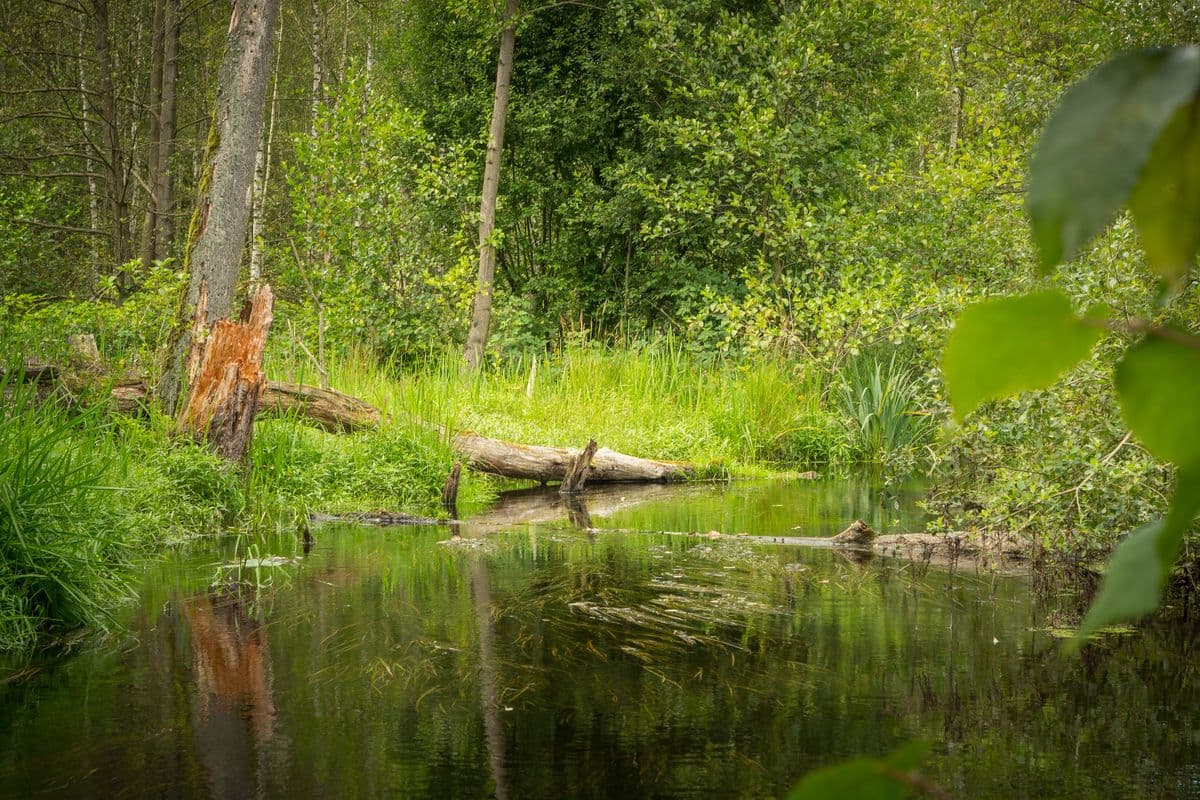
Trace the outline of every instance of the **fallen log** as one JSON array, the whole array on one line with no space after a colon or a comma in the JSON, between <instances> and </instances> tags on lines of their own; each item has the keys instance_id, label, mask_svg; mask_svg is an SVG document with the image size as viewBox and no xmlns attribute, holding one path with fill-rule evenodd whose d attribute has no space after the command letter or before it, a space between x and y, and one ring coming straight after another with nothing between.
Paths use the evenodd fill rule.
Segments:
<instances>
[{"instance_id":1,"label":"fallen log","mask_svg":"<svg viewBox=\"0 0 1200 800\"><path fill-rule=\"evenodd\" d=\"M358 398L330 389L269 380L260 405L260 413L283 415L294 413L304 417L330 432L343 433L380 426L382 418L379 410Z\"/></svg>"},{"instance_id":2,"label":"fallen log","mask_svg":"<svg viewBox=\"0 0 1200 800\"><path fill-rule=\"evenodd\" d=\"M481 436L474 433L459 433L452 440L454 450L466 458L468 465L479 471L507 478L533 480L541 482L562 481L578 458L580 452L572 449L514 443ZM682 481L695 476L694 466L685 463L644 459L619 453L608 448L599 448L593 456L587 480L592 483L649 482L665 483Z\"/></svg>"}]
</instances>

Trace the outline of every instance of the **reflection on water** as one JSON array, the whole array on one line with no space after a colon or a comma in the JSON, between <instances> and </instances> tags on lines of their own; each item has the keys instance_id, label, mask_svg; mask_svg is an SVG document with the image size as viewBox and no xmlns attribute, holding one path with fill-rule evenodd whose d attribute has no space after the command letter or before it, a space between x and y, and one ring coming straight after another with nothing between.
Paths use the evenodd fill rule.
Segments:
<instances>
[{"instance_id":1,"label":"reflection on water","mask_svg":"<svg viewBox=\"0 0 1200 800\"><path fill-rule=\"evenodd\" d=\"M1200 786L1200 695L1194 681L1200 635L1192 627L1155 627L1087 649L1082 660L1063 659L1042 627L1047 614L1022 579L885 561L852 562L833 550L759 546L737 538L711 539L704 532L823 536L859 516L878 528L911 529L922 524L904 491L882 495L863 483L624 489L589 492L583 504L567 504L543 493L522 493L459 526L456 540L446 528L321 527L307 559L280 567L269 587L210 586L227 554L218 544L153 569L124 640L50 662L34 674L0 686L0 797L779 797L807 770L857 753L879 754L918 736L936 743L930 774L959 797L1199 797ZM263 553L300 556L301 543L289 540L264 544ZM635 532L646 530L698 532L696 537Z\"/></svg>"},{"instance_id":2,"label":"reflection on water","mask_svg":"<svg viewBox=\"0 0 1200 800\"><path fill-rule=\"evenodd\" d=\"M272 696L266 629L247 614L240 599L235 594L207 592L182 601L183 614L189 628L193 667L192 722L196 753L204 768L205 777L213 797L245 797L253 795L261 769L256 756L272 737L275 712Z\"/></svg>"}]
</instances>

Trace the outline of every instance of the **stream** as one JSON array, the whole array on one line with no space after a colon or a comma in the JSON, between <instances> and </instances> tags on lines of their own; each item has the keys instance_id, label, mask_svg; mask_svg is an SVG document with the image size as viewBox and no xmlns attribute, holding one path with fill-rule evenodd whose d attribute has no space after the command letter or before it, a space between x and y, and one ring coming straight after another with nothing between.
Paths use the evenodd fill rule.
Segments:
<instances>
[{"instance_id":1,"label":"stream","mask_svg":"<svg viewBox=\"0 0 1200 800\"><path fill-rule=\"evenodd\" d=\"M858 564L837 551L710 537L709 531L756 536L829 536L859 517L883 533L922 529L916 488L882 491L864 479L589 490L582 504L566 504L542 490L516 493L458 525L384 528L334 523L314 527L311 550L289 535L250 545L234 536L199 543L146 566L136 603L121 611L125 633L32 660L0 659L0 798L780 797L808 770L857 755L880 755L917 738L933 743L925 774L956 798L1200 798L1200 634L1194 624L1162 623L1101 639L1074 658L1059 653L1053 592L1034 593L1030 577L875 558Z\"/></svg>"}]
</instances>

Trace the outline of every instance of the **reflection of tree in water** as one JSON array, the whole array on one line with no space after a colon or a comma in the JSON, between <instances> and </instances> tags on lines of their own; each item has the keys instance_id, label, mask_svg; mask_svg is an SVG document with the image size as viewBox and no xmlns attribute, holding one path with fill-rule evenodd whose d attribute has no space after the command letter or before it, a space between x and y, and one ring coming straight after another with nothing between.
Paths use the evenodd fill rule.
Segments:
<instances>
[{"instance_id":1,"label":"reflection of tree in water","mask_svg":"<svg viewBox=\"0 0 1200 800\"><path fill-rule=\"evenodd\" d=\"M275 706L272 699L266 628L247 614L240 599L232 594L215 592L194 596L183 603L183 613L190 626L195 686L192 726L199 758L205 768L212 796L220 798L252 796L260 782L260 750L274 735Z\"/></svg>"},{"instance_id":2,"label":"reflection of tree in water","mask_svg":"<svg viewBox=\"0 0 1200 800\"><path fill-rule=\"evenodd\" d=\"M505 746L503 726L500 715L498 662L494 644L495 638L495 621L492 615L491 586L486 564L482 558L474 558L471 565L471 578L472 594L478 626L480 669L480 697L489 761L495 786L494 796L498 800L506 800L508 795L505 771Z\"/></svg>"}]
</instances>

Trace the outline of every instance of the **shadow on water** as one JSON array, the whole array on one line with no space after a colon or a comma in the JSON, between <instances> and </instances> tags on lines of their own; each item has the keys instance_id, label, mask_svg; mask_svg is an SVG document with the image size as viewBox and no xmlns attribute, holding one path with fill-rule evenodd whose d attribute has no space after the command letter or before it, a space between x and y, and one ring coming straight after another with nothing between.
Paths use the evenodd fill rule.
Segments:
<instances>
[{"instance_id":1,"label":"shadow on water","mask_svg":"<svg viewBox=\"0 0 1200 800\"><path fill-rule=\"evenodd\" d=\"M0 797L780 797L806 770L857 754L880 754L916 737L936 743L929 774L958 797L1200 797L1200 760L1193 734L1199 728L1195 626L1160 625L1098 642L1076 660L1062 658L1026 579L879 559L858 564L829 549L758 546L746 539L662 535L661 531L827 536L859 516L878 529L911 530L923 523L907 489L882 493L867 482L606 488L569 502L547 492L519 492L452 529L326 525L305 543L290 539L260 542L260 553L277 556L250 587L228 582L235 544L213 542L150 567L126 637L67 657L47 658L0 687Z\"/></svg>"}]
</instances>

